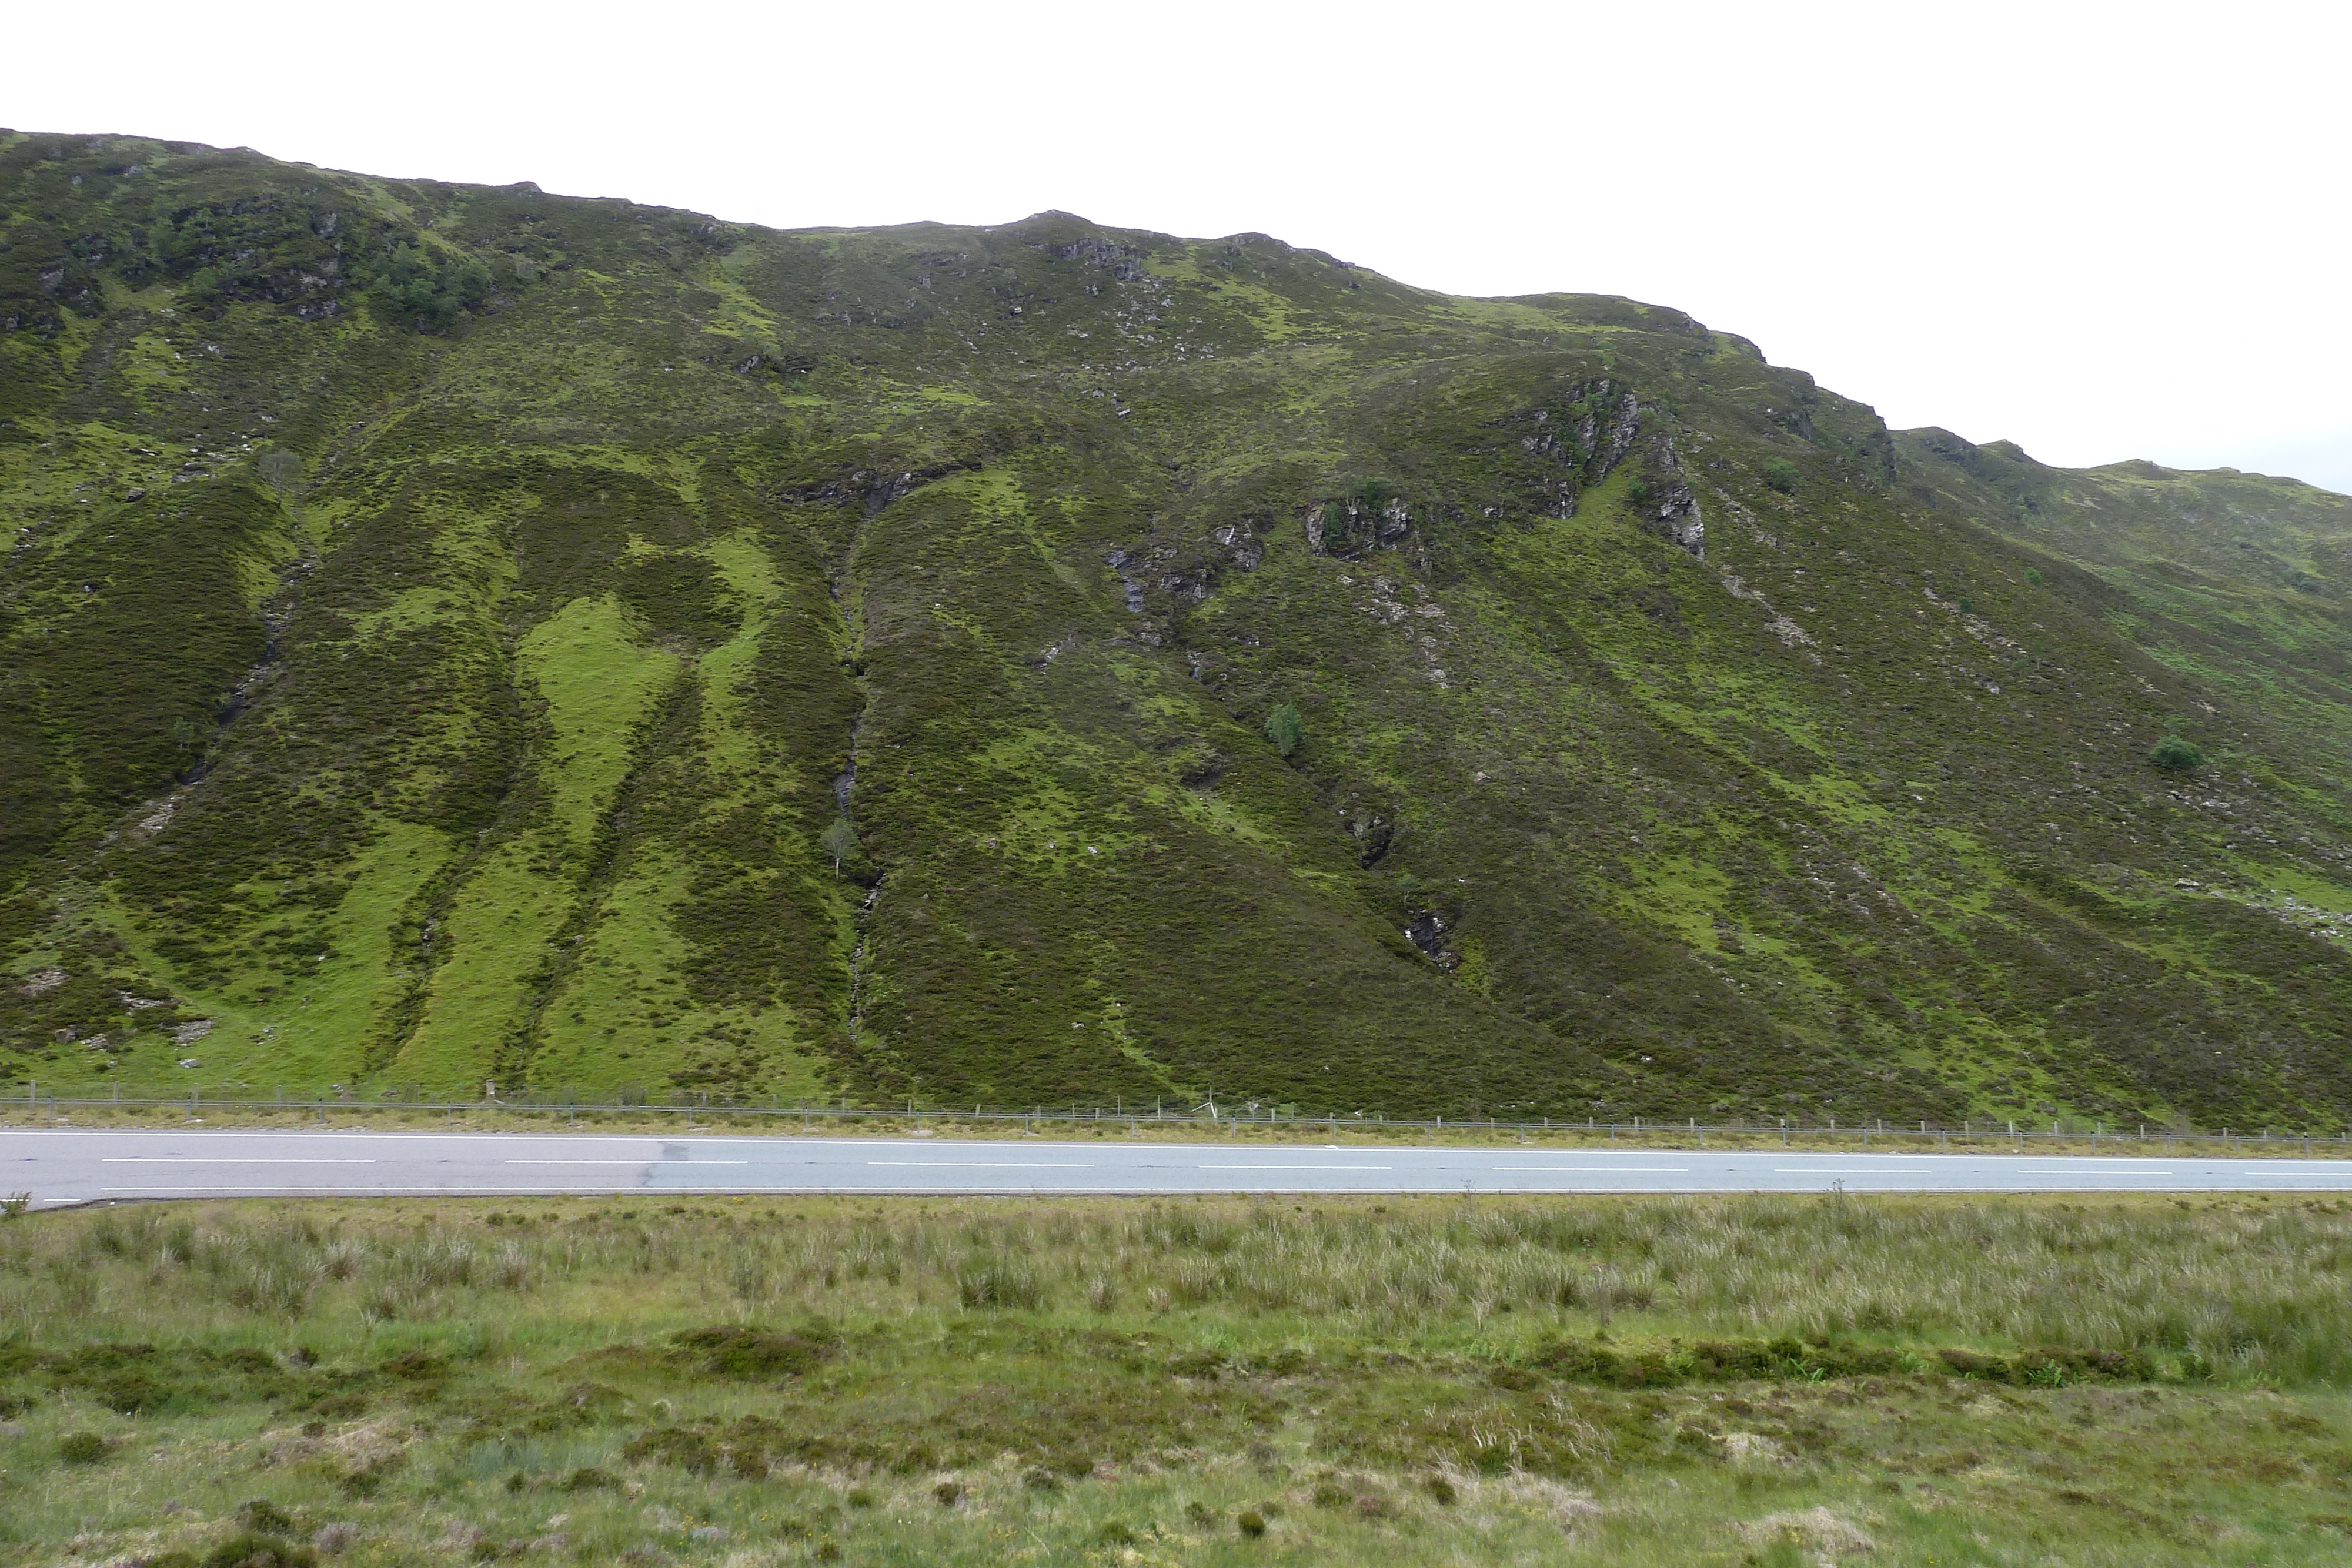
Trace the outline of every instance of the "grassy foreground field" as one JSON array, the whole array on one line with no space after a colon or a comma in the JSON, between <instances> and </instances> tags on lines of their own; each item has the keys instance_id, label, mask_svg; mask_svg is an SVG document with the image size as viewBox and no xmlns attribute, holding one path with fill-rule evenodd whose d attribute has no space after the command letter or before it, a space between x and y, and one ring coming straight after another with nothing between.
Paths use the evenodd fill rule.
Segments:
<instances>
[{"instance_id":1,"label":"grassy foreground field","mask_svg":"<svg viewBox=\"0 0 2352 1568\"><path fill-rule=\"evenodd\" d=\"M235 1204L54 1212L0 1223L0 1563L279 1565L309 1563L2341 1563L2351 1534L2352 1207L2334 1200L2240 1196L2193 1199L1699 1198L1074 1201L750 1199Z\"/></svg>"}]
</instances>

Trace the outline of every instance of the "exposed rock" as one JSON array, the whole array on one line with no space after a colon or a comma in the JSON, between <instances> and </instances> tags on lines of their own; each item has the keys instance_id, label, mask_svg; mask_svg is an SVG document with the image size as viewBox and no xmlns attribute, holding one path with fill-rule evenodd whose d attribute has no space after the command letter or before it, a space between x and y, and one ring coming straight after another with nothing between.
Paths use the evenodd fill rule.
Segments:
<instances>
[{"instance_id":1,"label":"exposed rock","mask_svg":"<svg viewBox=\"0 0 2352 1568\"><path fill-rule=\"evenodd\" d=\"M1095 267L1110 270L1118 280L1124 282L1137 281L1144 276L1140 250L1136 247L1119 245L1098 236L1090 235L1066 246L1041 245L1037 247L1047 255L1060 260L1082 260Z\"/></svg>"},{"instance_id":2,"label":"exposed rock","mask_svg":"<svg viewBox=\"0 0 2352 1568\"><path fill-rule=\"evenodd\" d=\"M1607 425L1608 440L1599 460L1599 473L1603 477L1618 465L1637 437L1640 430L1639 406L1634 393L1629 390L1620 396L1613 414ZM1605 393L1609 384L1604 382L1601 384Z\"/></svg>"},{"instance_id":3,"label":"exposed rock","mask_svg":"<svg viewBox=\"0 0 2352 1568\"><path fill-rule=\"evenodd\" d=\"M1424 911L1412 916L1403 930L1404 936L1442 968L1451 970L1460 964L1460 955L1444 945L1444 934L1450 925L1443 915L1433 911Z\"/></svg>"},{"instance_id":4,"label":"exposed rock","mask_svg":"<svg viewBox=\"0 0 2352 1568\"><path fill-rule=\"evenodd\" d=\"M1656 520L1666 535L1675 545L1699 560L1705 560L1705 523L1698 502L1686 485L1676 483L1656 511Z\"/></svg>"},{"instance_id":5,"label":"exposed rock","mask_svg":"<svg viewBox=\"0 0 2352 1568\"><path fill-rule=\"evenodd\" d=\"M1213 530L1212 537L1217 544L1229 551L1234 564L1245 572L1255 570L1263 559L1263 547L1246 525L1228 524Z\"/></svg>"}]
</instances>

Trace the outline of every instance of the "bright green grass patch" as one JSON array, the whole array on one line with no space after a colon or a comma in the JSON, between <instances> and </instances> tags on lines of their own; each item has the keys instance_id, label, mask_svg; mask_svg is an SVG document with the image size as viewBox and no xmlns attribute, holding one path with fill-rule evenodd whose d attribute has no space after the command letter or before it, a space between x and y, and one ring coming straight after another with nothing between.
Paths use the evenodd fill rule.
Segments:
<instances>
[{"instance_id":1,"label":"bright green grass patch","mask_svg":"<svg viewBox=\"0 0 2352 1568\"><path fill-rule=\"evenodd\" d=\"M633 733L677 668L676 657L637 643L614 597L575 599L538 626L523 641L517 656L548 704L553 813L573 852L583 852L593 835L598 815L628 767Z\"/></svg>"},{"instance_id":2,"label":"bright green grass patch","mask_svg":"<svg viewBox=\"0 0 2352 1568\"><path fill-rule=\"evenodd\" d=\"M548 896L534 864L541 856L564 851L535 835L498 846L471 869L441 922L434 942L440 962L429 982L423 1019L388 1069L394 1081L442 1087L483 1082L494 1078L494 1055L502 1038L531 998L533 974L569 911Z\"/></svg>"}]
</instances>

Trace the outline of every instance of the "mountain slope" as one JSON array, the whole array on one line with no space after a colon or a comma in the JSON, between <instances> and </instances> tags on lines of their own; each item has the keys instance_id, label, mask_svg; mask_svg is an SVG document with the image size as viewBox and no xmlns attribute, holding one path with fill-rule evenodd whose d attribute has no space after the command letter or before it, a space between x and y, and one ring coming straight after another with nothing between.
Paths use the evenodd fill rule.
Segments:
<instances>
[{"instance_id":1,"label":"mountain slope","mask_svg":"<svg viewBox=\"0 0 2352 1568\"><path fill-rule=\"evenodd\" d=\"M950 1102L1246 1099L1342 1113L2044 1115L2336 1125L2352 1098L2350 977L2332 914L2351 910L2331 599L2266 577L2272 558L2331 582L2344 503L2227 475L2175 480L2233 497L2196 593L2086 508L2126 479L2029 471L1906 433L1675 312L1595 296L1475 301L1426 293L1259 235L1186 241L1046 214L1002 227L774 233L630 204L343 175L179 143L8 134L0 144L0 498L16 538L0 595L0 841L7 1070L57 1083L646 1087ZM2147 761L2170 727L2211 757L2186 780ZM2234 637L2213 604L2260 601L2272 618Z\"/></svg>"}]
</instances>

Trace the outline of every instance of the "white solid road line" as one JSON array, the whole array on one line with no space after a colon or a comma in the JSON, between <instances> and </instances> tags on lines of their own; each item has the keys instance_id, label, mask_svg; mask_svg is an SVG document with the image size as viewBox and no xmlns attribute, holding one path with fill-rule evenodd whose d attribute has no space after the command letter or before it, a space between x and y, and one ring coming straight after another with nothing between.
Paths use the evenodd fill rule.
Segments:
<instances>
[{"instance_id":1,"label":"white solid road line","mask_svg":"<svg viewBox=\"0 0 2352 1568\"><path fill-rule=\"evenodd\" d=\"M1313 1165L1282 1164L1202 1164L1193 1166L1174 1167L1204 1170L1306 1170L1388 1171L1395 1168L1390 1166L1320 1164Z\"/></svg>"},{"instance_id":2,"label":"white solid road line","mask_svg":"<svg viewBox=\"0 0 2352 1568\"><path fill-rule=\"evenodd\" d=\"M740 1159L710 1159L703 1158L668 1159L649 1156L642 1158L624 1159L506 1158L503 1163L509 1165L609 1166L630 1166L658 1165L743 1166L751 1162Z\"/></svg>"},{"instance_id":3,"label":"white solid road line","mask_svg":"<svg viewBox=\"0 0 2352 1568\"><path fill-rule=\"evenodd\" d=\"M101 1156L101 1163L119 1163L263 1165L351 1165L376 1163L373 1158L236 1156Z\"/></svg>"},{"instance_id":4,"label":"white solid road line","mask_svg":"<svg viewBox=\"0 0 2352 1568\"><path fill-rule=\"evenodd\" d=\"M972 1168L1097 1169L1093 1164L1065 1162L960 1162L898 1160L867 1160L865 1165L874 1166L964 1169Z\"/></svg>"},{"instance_id":5,"label":"white solid road line","mask_svg":"<svg viewBox=\"0 0 2352 1568\"><path fill-rule=\"evenodd\" d=\"M1552 1172L1687 1174L1688 1167L1667 1166L1649 1165L1628 1166L1530 1166L1489 1167L1494 1171L1507 1173L1538 1173Z\"/></svg>"}]
</instances>

